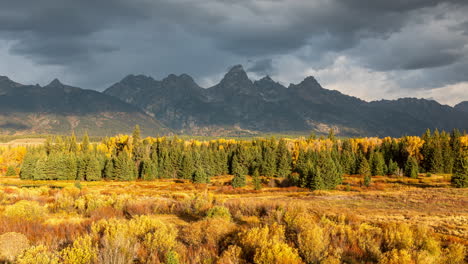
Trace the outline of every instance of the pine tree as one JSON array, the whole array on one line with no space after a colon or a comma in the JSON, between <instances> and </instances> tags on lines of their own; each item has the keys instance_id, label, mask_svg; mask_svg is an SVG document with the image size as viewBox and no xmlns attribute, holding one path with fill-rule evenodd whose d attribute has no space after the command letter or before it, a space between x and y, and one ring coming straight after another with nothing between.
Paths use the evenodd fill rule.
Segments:
<instances>
[{"instance_id":1,"label":"pine tree","mask_svg":"<svg viewBox=\"0 0 468 264\"><path fill-rule=\"evenodd\" d=\"M246 179L245 175L239 174L237 171L236 173L235 171L234 176L232 180L232 183L231 183L234 188L240 188L245 186L246 184Z\"/></svg>"},{"instance_id":2,"label":"pine tree","mask_svg":"<svg viewBox=\"0 0 468 264\"><path fill-rule=\"evenodd\" d=\"M151 159L147 158L142 161L141 178L144 180L153 180L158 178L158 171L157 164Z\"/></svg>"},{"instance_id":3,"label":"pine tree","mask_svg":"<svg viewBox=\"0 0 468 264\"><path fill-rule=\"evenodd\" d=\"M381 152L374 152L371 158L371 172L373 176L380 176L385 174L385 162L383 156Z\"/></svg>"},{"instance_id":4,"label":"pine tree","mask_svg":"<svg viewBox=\"0 0 468 264\"><path fill-rule=\"evenodd\" d=\"M33 177L34 180L47 180L46 170L47 164L47 157L39 157L41 158L37 159L35 166Z\"/></svg>"},{"instance_id":5,"label":"pine tree","mask_svg":"<svg viewBox=\"0 0 468 264\"><path fill-rule=\"evenodd\" d=\"M77 163L76 156L73 154L68 155L64 156L63 165L64 170L63 173L63 177L67 180L75 180L77 176Z\"/></svg>"},{"instance_id":6,"label":"pine tree","mask_svg":"<svg viewBox=\"0 0 468 264\"><path fill-rule=\"evenodd\" d=\"M262 156L261 171L262 175L263 175L271 177L276 175L276 158L274 150L270 145L263 144L262 149Z\"/></svg>"},{"instance_id":7,"label":"pine tree","mask_svg":"<svg viewBox=\"0 0 468 264\"><path fill-rule=\"evenodd\" d=\"M123 152L119 153L117 157L115 158L114 163L113 177L114 179L123 181L134 180L136 179L136 170L135 166L128 153L124 150Z\"/></svg>"},{"instance_id":8,"label":"pine tree","mask_svg":"<svg viewBox=\"0 0 468 264\"><path fill-rule=\"evenodd\" d=\"M101 168L98 159L97 159L94 157L88 156L86 159L88 160L87 163L85 174L85 180L90 181L94 181L101 180L102 176L101 175Z\"/></svg>"},{"instance_id":9,"label":"pine tree","mask_svg":"<svg viewBox=\"0 0 468 264\"><path fill-rule=\"evenodd\" d=\"M361 158L361 159L358 171L358 175L359 174L365 177L366 176L371 176L372 173L371 170L370 166L367 160L363 155Z\"/></svg>"},{"instance_id":10,"label":"pine tree","mask_svg":"<svg viewBox=\"0 0 468 264\"><path fill-rule=\"evenodd\" d=\"M454 169L454 173L452 176L451 181L454 186L458 188L467 188L468 186L468 157L466 154L464 158L461 154L456 160L455 163Z\"/></svg>"},{"instance_id":11,"label":"pine tree","mask_svg":"<svg viewBox=\"0 0 468 264\"><path fill-rule=\"evenodd\" d=\"M239 174L244 175L248 173L248 169L240 162L237 154L234 154L233 158L232 159L232 163L231 168L232 174L235 174L236 172Z\"/></svg>"},{"instance_id":12,"label":"pine tree","mask_svg":"<svg viewBox=\"0 0 468 264\"><path fill-rule=\"evenodd\" d=\"M45 144L44 142L44 146L46 154L47 155L48 155L52 152L53 148L52 138L49 135L46 139Z\"/></svg>"},{"instance_id":13,"label":"pine tree","mask_svg":"<svg viewBox=\"0 0 468 264\"><path fill-rule=\"evenodd\" d=\"M144 155L144 151L143 146L141 140L141 131L139 125L136 125L133 132L132 137L132 147L133 145L132 153L133 159L137 164L138 167L141 160L142 160Z\"/></svg>"},{"instance_id":14,"label":"pine tree","mask_svg":"<svg viewBox=\"0 0 468 264\"><path fill-rule=\"evenodd\" d=\"M69 147L69 152L74 153L76 153L78 149L78 147L76 137L74 132L73 130L71 137L70 136Z\"/></svg>"},{"instance_id":15,"label":"pine tree","mask_svg":"<svg viewBox=\"0 0 468 264\"><path fill-rule=\"evenodd\" d=\"M103 174L104 178L112 180L115 179L114 170L114 159L110 158L106 159Z\"/></svg>"},{"instance_id":16,"label":"pine tree","mask_svg":"<svg viewBox=\"0 0 468 264\"><path fill-rule=\"evenodd\" d=\"M390 175L395 175L397 174L399 169L398 164L399 163L394 162L391 158L388 165L388 169L387 174Z\"/></svg>"},{"instance_id":17,"label":"pine tree","mask_svg":"<svg viewBox=\"0 0 468 264\"><path fill-rule=\"evenodd\" d=\"M81 144L81 149L83 153L87 153L88 152L90 148L90 144L88 132L86 130Z\"/></svg>"},{"instance_id":18,"label":"pine tree","mask_svg":"<svg viewBox=\"0 0 468 264\"><path fill-rule=\"evenodd\" d=\"M20 178L24 180L33 179L34 179L35 170L37 159L37 157L33 154L29 152L28 151L25 155L20 171Z\"/></svg>"},{"instance_id":19,"label":"pine tree","mask_svg":"<svg viewBox=\"0 0 468 264\"><path fill-rule=\"evenodd\" d=\"M277 176L280 177L286 177L291 174L291 155L288 149L287 148L285 139L281 139L278 144L277 153Z\"/></svg>"},{"instance_id":20,"label":"pine tree","mask_svg":"<svg viewBox=\"0 0 468 264\"><path fill-rule=\"evenodd\" d=\"M79 154L77 157L77 175L76 179L81 181L86 179L85 178L86 169L88 165L89 159L86 159L86 158L85 154Z\"/></svg>"},{"instance_id":21,"label":"pine tree","mask_svg":"<svg viewBox=\"0 0 468 264\"><path fill-rule=\"evenodd\" d=\"M369 187L371 182L371 177L367 175L365 176L364 177L364 185L367 187Z\"/></svg>"},{"instance_id":22,"label":"pine tree","mask_svg":"<svg viewBox=\"0 0 468 264\"><path fill-rule=\"evenodd\" d=\"M328 140L329 139L333 141L337 140L336 139L335 136L335 132L333 128L330 128L328 136Z\"/></svg>"},{"instance_id":23,"label":"pine tree","mask_svg":"<svg viewBox=\"0 0 468 264\"><path fill-rule=\"evenodd\" d=\"M8 166L7 169L5 176L16 176L16 171L14 167L12 166Z\"/></svg>"},{"instance_id":24,"label":"pine tree","mask_svg":"<svg viewBox=\"0 0 468 264\"><path fill-rule=\"evenodd\" d=\"M319 161L318 166L319 166L324 189L333 189L339 184L341 184L342 180L342 170L340 165L338 161L334 158L332 153L326 153L320 156L321 161Z\"/></svg>"},{"instance_id":25,"label":"pine tree","mask_svg":"<svg viewBox=\"0 0 468 264\"><path fill-rule=\"evenodd\" d=\"M195 183L208 183L209 181L209 179L206 173L203 168L197 168L193 174L192 182Z\"/></svg>"},{"instance_id":26,"label":"pine tree","mask_svg":"<svg viewBox=\"0 0 468 264\"><path fill-rule=\"evenodd\" d=\"M260 190L262 188L261 184L260 175L258 169L254 170L254 171L252 175L252 182L254 190Z\"/></svg>"},{"instance_id":27,"label":"pine tree","mask_svg":"<svg viewBox=\"0 0 468 264\"><path fill-rule=\"evenodd\" d=\"M179 178L188 179L190 179L194 173L195 168L191 153L189 151L188 153L184 153L184 154L182 157L179 173Z\"/></svg>"},{"instance_id":28,"label":"pine tree","mask_svg":"<svg viewBox=\"0 0 468 264\"><path fill-rule=\"evenodd\" d=\"M413 178L417 178L419 169L418 168L418 164L415 158L410 156L409 156L405 165L405 169L404 172L405 176Z\"/></svg>"}]
</instances>

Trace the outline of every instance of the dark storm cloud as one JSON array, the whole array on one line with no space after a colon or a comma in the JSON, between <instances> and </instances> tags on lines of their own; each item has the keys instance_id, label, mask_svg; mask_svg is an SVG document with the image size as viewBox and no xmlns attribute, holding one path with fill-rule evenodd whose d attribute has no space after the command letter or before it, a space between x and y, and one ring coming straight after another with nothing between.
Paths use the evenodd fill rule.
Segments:
<instances>
[{"instance_id":1,"label":"dark storm cloud","mask_svg":"<svg viewBox=\"0 0 468 264\"><path fill-rule=\"evenodd\" d=\"M275 70L270 57L295 56L313 67L326 67L323 57L331 54L351 56L368 68L379 71L431 69L435 73L441 67L439 76L452 65L464 65L466 54L466 39L460 37L468 32L468 21L462 16L452 19L452 13L467 11L468 2L464 0L322 0L306 1L270 0L241 0L237 1L219 0L98 0L45 0L41 1L21 0L10 1L0 0L0 39L15 41L9 52L27 57L39 64L61 65L82 76L87 76L87 85L103 85L105 79L114 81L129 72L139 72L164 74L168 71L193 73L201 77L217 74L230 64L249 58L256 62L248 69L253 72L271 72ZM431 29L427 24L440 24L451 19L453 24L441 26L447 30L440 34L420 31ZM442 80L448 82L448 76Z\"/></svg>"},{"instance_id":2,"label":"dark storm cloud","mask_svg":"<svg viewBox=\"0 0 468 264\"><path fill-rule=\"evenodd\" d=\"M254 62L253 63L250 67L247 68L247 71L251 72L256 73L259 75L271 75L274 70L273 64L273 60L271 59L262 59Z\"/></svg>"}]
</instances>

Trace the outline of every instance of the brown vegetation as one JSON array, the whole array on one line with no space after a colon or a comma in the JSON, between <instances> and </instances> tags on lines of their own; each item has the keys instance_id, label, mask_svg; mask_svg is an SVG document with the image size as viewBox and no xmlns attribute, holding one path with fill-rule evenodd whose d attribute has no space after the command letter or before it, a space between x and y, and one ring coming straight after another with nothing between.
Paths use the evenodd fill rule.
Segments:
<instances>
[{"instance_id":1,"label":"brown vegetation","mask_svg":"<svg viewBox=\"0 0 468 264\"><path fill-rule=\"evenodd\" d=\"M9 177L0 179L0 249L2 259L21 263L111 263L465 263L468 244L468 194L465 189L450 188L449 178L442 175L415 178L374 176L371 187L364 187L361 176L345 176L343 184L333 191L310 191L300 188L284 188L263 186L261 190L255 191L249 177L246 187L235 189L224 185L232 176L213 177L210 184L193 184L187 181L166 179L153 181L109 182L82 182L78 185L73 181L24 181ZM5 247L4 237L16 242Z\"/></svg>"}]
</instances>

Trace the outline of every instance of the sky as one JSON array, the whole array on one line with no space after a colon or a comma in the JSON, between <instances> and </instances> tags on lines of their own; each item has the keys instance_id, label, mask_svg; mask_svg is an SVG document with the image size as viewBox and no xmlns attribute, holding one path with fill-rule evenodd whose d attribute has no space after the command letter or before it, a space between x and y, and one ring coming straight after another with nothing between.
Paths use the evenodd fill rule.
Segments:
<instances>
[{"instance_id":1,"label":"sky","mask_svg":"<svg viewBox=\"0 0 468 264\"><path fill-rule=\"evenodd\" d=\"M400 97L430 98L451 106L468 98L468 1L463 0L257 0L44 0L0 0L0 74L20 83L45 85L57 77L64 83L88 89L102 90L130 74L145 74L160 80L170 74L190 74L203 88L216 84L232 65L242 64L252 80L268 75L285 85L302 81L306 76L314 76L325 88L332 89L367 100L393 99Z\"/></svg>"}]
</instances>

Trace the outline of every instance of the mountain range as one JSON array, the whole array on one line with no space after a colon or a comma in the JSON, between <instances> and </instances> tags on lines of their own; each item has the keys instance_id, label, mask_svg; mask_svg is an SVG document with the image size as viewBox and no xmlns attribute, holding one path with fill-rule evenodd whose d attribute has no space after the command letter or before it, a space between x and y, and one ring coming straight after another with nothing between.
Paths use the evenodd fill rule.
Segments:
<instances>
[{"instance_id":1,"label":"mountain range","mask_svg":"<svg viewBox=\"0 0 468 264\"><path fill-rule=\"evenodd\" d=\"M308 77L298 84L291 84L286 87L267 76L259 80L251 81L241 65L236 65L230 69L219 83L209 88L202 88L188 74L176 75L172 74L161 80L156 80L151 77L142 75L129 75L102 92L82 89L65 85L55 80L45 87L18 84L5 77L0 77L0 133L65 133L71 131L89 130L91 134L97 135L128 132L135 124L139 124L146 133L150 135L172 133L196 135L253 135L263 133L326 133L333 128L337 134L347 136L385 136L420 135L428 128L450 130L454 128L468 131L468 102L463 102L453 107L442 105L433 100L409 98L368 102L336 91L323 88L314 77Z\"/></svg>"},{"instance_id":2,"label":"mountain range","mask_svg":"<svg viewBox=\"0 0 468 264\"><path fill-rule=\"evenodd\" d=\"M0 133L5 134L67 134L73 131L81 134L88 130L91 135L111 135L117 133L130 133L137 123L144 129L159 134L166 134L170 130L138 108L115 98L93 90L87 90L65 85L56 79L44 87L37 85L24 85L11 81L8 77L0 76Z\"/></svg>"}]
</instances>

